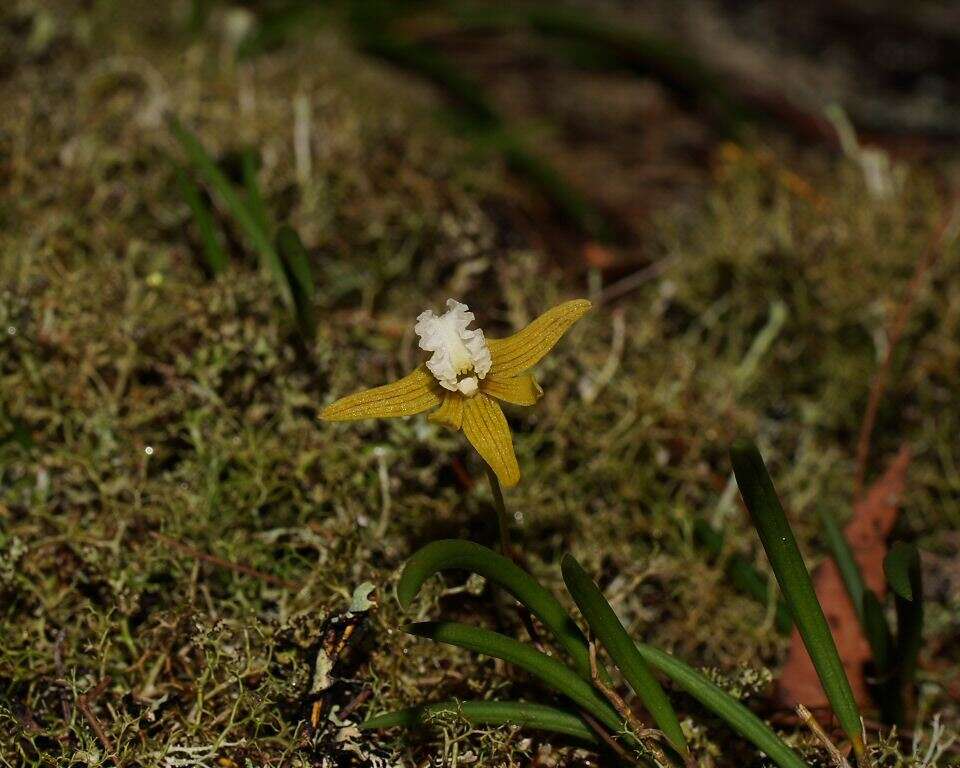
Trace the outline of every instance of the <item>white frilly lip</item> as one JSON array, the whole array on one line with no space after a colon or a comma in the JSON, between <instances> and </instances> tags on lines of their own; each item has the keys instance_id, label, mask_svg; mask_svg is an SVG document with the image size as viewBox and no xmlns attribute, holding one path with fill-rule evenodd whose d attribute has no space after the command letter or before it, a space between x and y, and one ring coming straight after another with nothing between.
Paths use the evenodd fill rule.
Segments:
<instances>
[{"instance_id":1,"label":"white frilly lip","mask_svg":"<svg viewBox=\"0 0 960 768\"><path fill-rule=\"evenodd\" d=\"M419 348L433 353L426 365L442 387L451 391L459 391L468 397L476 393L479 381L489 372L492 361L482 330L467 328L476 319L468 306L454 299L447 299L447 311L438 316L431 309L419 314L414 330L419 338Z\"/></svg>"}]
</instances>

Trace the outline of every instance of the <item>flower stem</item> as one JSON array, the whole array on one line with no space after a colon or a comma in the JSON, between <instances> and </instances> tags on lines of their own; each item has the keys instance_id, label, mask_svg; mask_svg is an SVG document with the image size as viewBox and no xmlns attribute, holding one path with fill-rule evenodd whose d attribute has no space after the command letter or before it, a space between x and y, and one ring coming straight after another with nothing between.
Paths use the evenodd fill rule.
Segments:
<instances>
[{"instance_id":1,"label":"flower stem","mask_svg":"<svg viewBox=\"0 0 960 768\"><path fill-rule=\"evenodd\" d=\"M506 510L501 486L495 473L490 466L485 464L486 470L497 514L501 548L502 554L510 560L515 560L509 531L510 517Z\"/></svg>"}]
</instances>

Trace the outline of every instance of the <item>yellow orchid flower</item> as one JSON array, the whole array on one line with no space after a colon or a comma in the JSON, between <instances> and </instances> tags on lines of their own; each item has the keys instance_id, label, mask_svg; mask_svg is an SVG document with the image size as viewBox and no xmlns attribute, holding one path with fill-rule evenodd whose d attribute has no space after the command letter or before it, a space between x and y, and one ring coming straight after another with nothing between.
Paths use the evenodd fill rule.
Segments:
<instances>
[{"instance_id":1,"label":"yellow orchid flower","mask_svg":"<svg viewBox=\"0 0 960 768\"><path fill-rule=\"evenodd\" d=\"M572 324L581 318L591 307L591 303L583 299L568 301L547 311L518 333L503 339L486 339L482 330L467 328L476 318L465 304L449 298L446 312L438 316L429 309L418 316L415 328L420 348L432 353L429 360L398 381L341 398L325 408L319 417L326 421L337 421L408 416L436 408L428 417L431 421L462 431L505 488L516 485L520 476L509 427L498 401L524 406L531 406L542 396L542 390L528 370L548 353Z\"/></svg>"}]
</instances>

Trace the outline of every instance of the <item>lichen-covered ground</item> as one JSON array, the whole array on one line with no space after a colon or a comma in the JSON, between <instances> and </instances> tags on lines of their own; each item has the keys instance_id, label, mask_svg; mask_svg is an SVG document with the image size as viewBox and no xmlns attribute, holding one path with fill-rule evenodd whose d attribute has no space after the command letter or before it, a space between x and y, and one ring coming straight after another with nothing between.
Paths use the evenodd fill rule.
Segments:
<instances>
[{"instance_id":1,"label":"lichen-covered ground","mask_svg":"<svg viewBox=\"0 0 960 768\"><path fill-rule=\"evenodd\" d=\"M338 425L318 423L317 408L343 393L392 380L419 360L411 325L417 313L454 295L469 303L491 336L516 328L561 299L586 295L598 305L538 368L545 395L536 408L509 412L524 480L506 498L518 521L514 534L535 574L559 593L559 556L571 550L595 576L634 634L732 682L777 672L788 647L767 608L735 593L692 537L692 515L701 513L726 532L728 547L767 567L732 489L726 447L738 432L757 435L812 566L826 556L814 511L819 503L848 515L857 433L891 323L945 206L930 170L899 166L889 197L872 197L859 167L849 160L728 147L717 154L711 181L693 206L661 213L649 251L664 267L653 279L606 303L598 276L558 262L515 226L508 212L516 189L495 160L455 141L432 117L432 93L361 58L327 33L237 65L223 37L187 38L167 8L78 12L73 3L17 3L0 13L0 642L0 765L318 765L346 746L308 746L305 720L320 626L369 581L379 606L369 620L366 657L343 686L341 707L360 699L358 715L451 696L551 699L528 678L498 663L406 637L393 590L399 567L418 546L442 536L495 542L494 514L481 467L462 438L418 419ZM915 452L898 532L923 548L928 603L916 748L903 741L903 765L921 765L934 715L956 732L960 683L960 251L947 233L948 247L923 279L878 416L869 477L907 440ZM232 268L214 281L201 269L199 241L178 191L171 158L182 158L163 119L177 114L217 156L252 144L264 158L260 178L271 214L296 225L312 254L318 336L304 343L238 233L229 244ZM450 723L415 733L365 734L355 743L406 764L481 765L579 765L590 759L560 738ZM429 582L414 617L453 616L522 633L484 585L451 578ZM762 765L764 760L679 693L704 766ZM297 103L309 110L310 164L295 160ZM784 732L818 764L827 764L805 735L786 723ZM762 689L749 698L757 713L775 714Z\"/></svg>"}]
</instances>

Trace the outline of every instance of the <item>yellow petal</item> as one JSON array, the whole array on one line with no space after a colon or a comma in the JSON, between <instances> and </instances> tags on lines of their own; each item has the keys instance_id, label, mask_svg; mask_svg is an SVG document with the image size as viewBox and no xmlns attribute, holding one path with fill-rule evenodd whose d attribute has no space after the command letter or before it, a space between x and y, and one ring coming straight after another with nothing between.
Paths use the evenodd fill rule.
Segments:
<instances>
[{"instance_id":1,"label":"yellow petal","mask_svg":"<svg viewBox=\"0 0 960 768\"><path fill-rule=\"evenodd\" d=\"M519 480L520 474L512 443L512 439L508 424L499 404L482 393L464 401L463 428L464 434L480 455L494 471L502 486L509 487L516 485Z\"/></svg>"},{"instance_id":2,"label":"yellow petal","mask_svg":"<svg viewBox=\"0 0 960 768\"><path fill-rule=\"evenodd\" d=\"M464 402L465 398L459 393L448 392L443 395L443 401L439 409L435 411L428 416L429 421L441 424L455 430L460 430L463 422L464 408Z\"/></svg>"},{"instance_id":3,"label":"yellow petal","mask_svg":"<svg viewBox=\"0 0 960 768\"><path fill-rule=\"evenodd\" d=\"M521 331L504 339L488 339L487 344L492 357L492 366L488 376L497 379L514 376L530 368L549 352L571 325L582 317L591 307L591 303L583 298L566 302L549 310L537 318Z\"/></svg>"},{"instance_id":4,"label":"yellow petal","mask_svg":"<svg viewBox=\"0 0 960 768\"><path fill-rule=\"evenodd\" d=\"M528 406L535 404L544 393L531 374L524 374L519 376L508 378L488 378L482 381L480 385L481 391L502 401L517 405Z\"/></svg>"},{"instance_id":5,"label":"yellow petal","mask_svg":"<svg viewBox=\"0 0 960 768\"><path fill-rule=\"evenodd\" d=\"M373 418L387 418L407 416L422 412L440 404L440 397L437 393L439 387L434 377L424 366L420 366L407 376L393 383L360 392L341 398L325 408L320 414L320 418L327 421L340 421Z\"/></svg>"}]
</instances>

